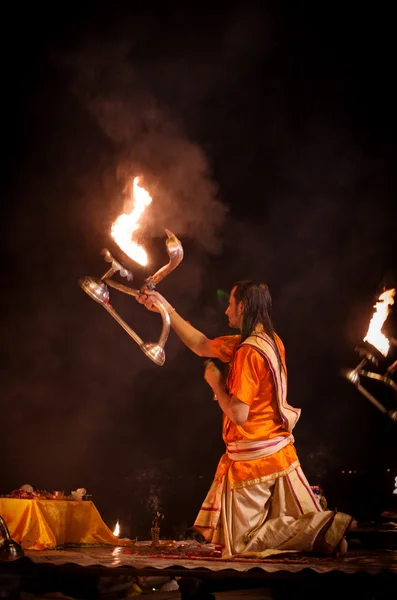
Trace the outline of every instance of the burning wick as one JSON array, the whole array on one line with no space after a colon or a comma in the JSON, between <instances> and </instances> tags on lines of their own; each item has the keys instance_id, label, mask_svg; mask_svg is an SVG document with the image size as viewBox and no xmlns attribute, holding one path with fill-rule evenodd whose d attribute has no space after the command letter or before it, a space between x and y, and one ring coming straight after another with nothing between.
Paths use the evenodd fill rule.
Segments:
<instances>
[{"instance_id":1,"label":"burning wick","mask_svg":"<svg viewBox=\"0 0 397 600\"><path fill-rule=\"evenodd\" d=\"M394 297L396 290L394 289L390 289L385 291L379 296L378 301L375 305L375 311L371 319L367 333L364 339L365 342L368 342L375 347L386 357L388 353L390 344L389 341L381 331L383 325L390 311L389 306L394 305Z\"/></svg>"},{"instance_id":2,"label":"burning wick","mask_svg":"<svg viewBox=\"0 0 397 600\"><path fill-rule=\"evenodd\" d=\"M130 213L120 215L113 224L111 230L111 235L123 252L132 259L145 267L148 261L147 255L143 247L137 244L133 239L133 234L138 230L140 226L138 222L142 214L152 201L150 194L144 188L139 185L139 177L135 177L133 181L132 192L132 197L134 202L133 207Z\"/></svg>"},{"instance_id":3,"label":"burning wick","mask_svg":"<svg viewBox=\"0 0 397 600\"><path fill-rule=\"evenodd\" d=\"M113 532L113 535L117 537L119 536L120 532L120 528L119 521L117 521L115 528Z\"/></svg>"}]
</instances>

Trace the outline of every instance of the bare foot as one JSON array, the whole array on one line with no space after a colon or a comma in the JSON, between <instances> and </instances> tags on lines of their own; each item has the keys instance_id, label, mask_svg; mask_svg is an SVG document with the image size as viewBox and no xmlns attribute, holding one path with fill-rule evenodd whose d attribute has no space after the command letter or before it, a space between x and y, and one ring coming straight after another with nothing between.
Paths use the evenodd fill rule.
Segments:
<instances>
[{"instance_id":1,"label":"bare foot","mask_svg":"<svg viewBox=\"0 0 397 600\"><path fill-rule=\"evenodd\" d=\"M347 553L348 548L348 544L346 539L344 536L335 549L334 554L337 558L339 558L344 557Z\"/></svg>"}]
</instances>

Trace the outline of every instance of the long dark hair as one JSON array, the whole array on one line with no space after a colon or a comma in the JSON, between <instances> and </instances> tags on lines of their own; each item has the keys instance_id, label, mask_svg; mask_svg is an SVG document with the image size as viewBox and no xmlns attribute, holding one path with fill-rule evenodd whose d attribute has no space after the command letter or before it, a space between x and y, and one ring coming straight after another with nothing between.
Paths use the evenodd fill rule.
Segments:
<instances>
[{"instance_id":1,"label":"long dark hair","mask_svg":"<svg viewBox=\"0 0 397 600\"><path fill-rule=\"evenodd\" d=\"M271 317L272 305L272 301L268 285L248 280L237 281L233 286L234 292L234 297L237 305L241 301L244 307L244 311L241 330L241 343L247 339L252 333L257 324L262 324L266 334L271 338L280 368L280 373L285 368L275 338L275 332L273 323Z\"/></svg>"}]
</instances>

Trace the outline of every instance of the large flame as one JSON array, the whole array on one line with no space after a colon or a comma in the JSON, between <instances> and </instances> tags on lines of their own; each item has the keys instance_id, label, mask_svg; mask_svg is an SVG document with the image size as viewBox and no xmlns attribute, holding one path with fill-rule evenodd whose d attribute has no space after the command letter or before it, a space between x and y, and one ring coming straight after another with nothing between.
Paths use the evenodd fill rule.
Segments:
<instances>
[{"instance_id":1,"label":"large flame","mask_svg":"<svg viewBox=\"0 0 397 600\"><path fill-rule=\"evenodd\" d=\"M111 230L111 234L113 238L125 254L135 261L144 266L148 263L148 258L144 248L136 243L133 239L133 235L139 227L139 220L145 209L149 206L152 201L150 194L144 188L139 185L139 177L135 177L133 183L132 195L134 202L133 207L130 213L120 215L113 224Z\"/></svg>"},{"instance_id":2,"label":"large flame","mask_svg":"<svg viewBox=\"0 0 397 600\"><path fill-rule=\"evenodd\" d=\"M383 325L390 311L389 306L394 305L394 297L396 290L394 289L390 289L385 291L379 296L378 301L375 305L375 311L369 325L367 333L364 339L375 347L385 356L387 356L389 349L389 341L381 331Z\"/></svg>"},{"instance_id":3,"label":"large flame","mask_svg":"<svg viewBox=\"0 0 397 600\"><path fill-rule=\"evenodd\" d=\"M113 535L117 537L119 536L120 532L120 528L119 521L117 521L115 528L113 532Z\"/></svg>"}]
</instances>

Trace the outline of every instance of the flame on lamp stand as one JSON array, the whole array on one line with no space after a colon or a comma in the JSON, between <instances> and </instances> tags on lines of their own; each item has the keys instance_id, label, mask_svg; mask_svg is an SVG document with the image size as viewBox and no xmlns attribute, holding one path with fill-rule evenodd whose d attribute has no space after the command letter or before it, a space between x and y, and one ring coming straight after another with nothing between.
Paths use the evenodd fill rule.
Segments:
<instances>
[{"instance_id":1,"label":"flame on lamp stand","mask_svg":"<svg viewBox=\"0 0 397 600\"><path fill-rule=\"evenodd\" d=\"M374 397L361 383L360 376L379 381L388 386L397 393L397 385L393 380L388 372L383 375L367 370L365 367L372 363L379 365L378 361L372 354L361 348L355 348L363 358L355 369L349 370L344 369L342 373L346 379L352 383L360 393L382 412L387 415L397 424L397 410L389 410ZM395 289L390 289L384 291L379 297L375 305L375 310L370 322L367 333L363 341L369 343L375 348L386 358L389 351L390 343L381 330L387 318L390 311L390 306L394 304Z\"/></svg>"},{"instance_id":2,"label":"flame on lamp stand","mask_svg":"<svg viewBox=\"0 0 397 600\"><path fill-rule=\"evenodd\" d=\"M134 202L132 210L128 213L120 215L113 224L111 230L111 235L123 252L132 259L143 266L147 266L148 258L146 252L143 247L137 244L133 239L133 234L138 230L140 226L138 222L144 211L151 204L152 199L148 191L139 185L140 177L135 177L133 181L132 190L132 197Z\"/></svg>"},{"instance_id":3,"label":"flame on lamp stand","mask_svg":"<svg viewBox=\"0 0 397 600\"><path fill-rule=\"evenodd\" d=\"M366 336L364 337L364 341L373 345L382 354L386 357L389 351L390 343L381 330L386 319L390 311L390 306L394 304L395 289L390 289L385 291L379 296L378 301L374 306L375 310L370 322Z\"/></svg>"},{"instance_id":4,"label":"flame on lamp stand","mask_svg":"<svg viewBox=\"0 0 397 600\"><path fill-rule=\"evenodd\" d=\"M119 522L118 520L114 529L113 534L113 535L117 537L120 535L120 527Z\"/></svg>"}]
</instances>

